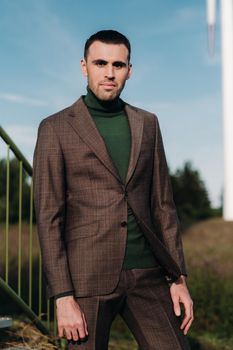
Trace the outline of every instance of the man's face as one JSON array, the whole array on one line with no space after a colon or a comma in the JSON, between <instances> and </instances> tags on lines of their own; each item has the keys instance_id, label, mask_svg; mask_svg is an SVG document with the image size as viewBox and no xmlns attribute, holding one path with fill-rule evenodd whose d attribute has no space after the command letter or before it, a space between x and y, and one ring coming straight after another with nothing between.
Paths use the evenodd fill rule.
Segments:
<instances>
[{"instance_id":1,"label":"man's face","mask_svg":"<svg viewBox=\"0 0 233 350\"><path fill-rule=\"evenodd\" d=\"M128 48L123 44L108 44L98 41L94 41L88 49L87 59L81 59L81 68L83 73L87 78L89 87L99 99L107 101L118 97L123 89L126 81L131 76L131 64L128 63Z\"/></svg>"}]
</instances>

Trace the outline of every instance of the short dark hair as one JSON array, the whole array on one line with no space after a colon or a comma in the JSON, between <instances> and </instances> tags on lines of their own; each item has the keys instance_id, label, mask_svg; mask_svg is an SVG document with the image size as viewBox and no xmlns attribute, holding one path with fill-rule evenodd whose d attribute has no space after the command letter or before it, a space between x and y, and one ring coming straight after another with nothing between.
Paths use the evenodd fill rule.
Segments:
<instances>
[{"instance_id":1,"label":"short dark hair","mask_svg":"<svg viewBox=\"0 0 233 350\"><path fill-rule=\"evenodd\" d=\"M131 50L131 46L129 41L128 38L119 32L114 30L101 30L90 36L87 40L85 44L84 51L84 58L87 59L88 50L91 44L95 41L100 41L104 43L111 44L124 44L128 50L128 62L130 62Z\"/></svg>"}]
</instances>

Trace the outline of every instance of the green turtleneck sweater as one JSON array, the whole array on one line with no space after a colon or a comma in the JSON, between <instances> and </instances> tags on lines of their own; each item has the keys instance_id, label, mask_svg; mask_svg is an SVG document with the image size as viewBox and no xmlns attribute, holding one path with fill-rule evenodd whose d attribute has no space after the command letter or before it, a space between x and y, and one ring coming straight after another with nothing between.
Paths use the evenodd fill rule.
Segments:
<instances>
[{"instance_id":1,"label":"green turtleneck sweater","mask_svg":"<svg viewBox=\"0 0 233 350\"><path fill-rule=\"evenodd\" d=\"M131 144L131 134L127 116L124 110L124 103L120 98L110 101L105 101L99 100L91 90L87 86L87 94L84 98L84 101L95 123L97 128L105 143L106 147L113 162L122 180L125 181L129 163ZM134 214L128 204L127 236L126 250L122 269L143 268L152 267L157 264L153 254L144 236L137 223Z\"/></svg>"}]
</instances>

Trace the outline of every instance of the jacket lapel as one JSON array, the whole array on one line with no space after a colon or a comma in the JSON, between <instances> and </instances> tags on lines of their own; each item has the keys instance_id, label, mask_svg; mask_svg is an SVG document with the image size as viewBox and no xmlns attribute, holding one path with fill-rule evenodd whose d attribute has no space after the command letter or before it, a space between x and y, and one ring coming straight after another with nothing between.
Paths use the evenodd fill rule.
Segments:
<instances>
[{"instance_id":1,"label":"jacket lapel","mask_svg":"<svg viewBox=\"0 0 233 350\"><path fill-rule=\"evenodd\" d=\"M126 179L126 185L127 185L132 176L134 170L139 156L141 146L143 131L144 117L143 115L138 113L137 109L130 106L130 105L126 104L125 109L126 115L127 113L130 128L131 132L131 150L129 164Z\"/></svg>"},{"instance_id":2,"label":"jacket lapel","mask_svg":"<svg viewBox=\"0 0 233 350\"><path fill-rule=\"evenodd\" d=\"M79 135L86 144L94 151L96 155L99 159L105 166L118 180L122 184L126 186L130 179L134 171L139 154L141 145L143 129L143 123L144 119L142 114L139 115L136 109L131 107L130 105L126 104L125 111L128 117L129 124L131 132L131 148L129 164L126 178L125 185L122 181L115 166L112 161L105 144L103 139L98 130L81 96L71 107L70 117L67 120L68 122Z\"/></svg>"},{"instance_id":3,"label":"jacket lapel","mask_svg":"<svg viewBox=\"0 0 233 350\"><path fill-rule=\"evenodd\" d=\"M95 153L98 158L119 181L121 181L120 177L110 157L106 147L104 141L97 128L81 96L78 101L74 103L71 107L71 111L70 115L73 118L68 118L67 120L82 139Z\"/></svg>"}]
</instances>

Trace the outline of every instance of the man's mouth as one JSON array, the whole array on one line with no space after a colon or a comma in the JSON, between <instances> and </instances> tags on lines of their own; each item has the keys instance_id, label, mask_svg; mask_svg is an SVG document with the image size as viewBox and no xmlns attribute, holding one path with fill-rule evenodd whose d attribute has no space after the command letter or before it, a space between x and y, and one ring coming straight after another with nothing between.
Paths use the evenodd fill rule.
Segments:
<instances>
[{"instance_id":1,"label":"man's mouth","mask_svg":"<svg viewBox=\"0 0 233 350\"><path fill-rule=\"evenodd\" d=\"M112 88L116 86L114 83L113 83L105 82L107 83L102 83L101 85L108 88Z\"/></svg>"}]
</instances>

